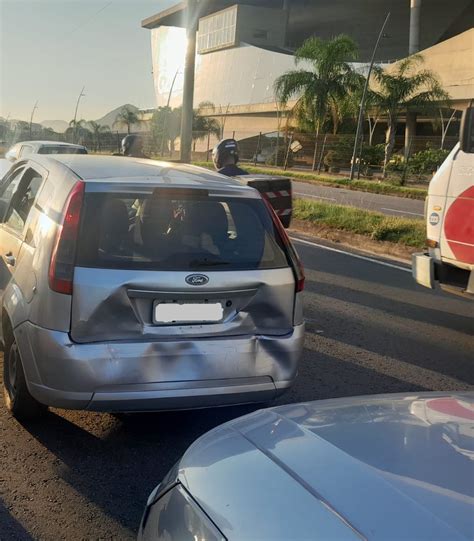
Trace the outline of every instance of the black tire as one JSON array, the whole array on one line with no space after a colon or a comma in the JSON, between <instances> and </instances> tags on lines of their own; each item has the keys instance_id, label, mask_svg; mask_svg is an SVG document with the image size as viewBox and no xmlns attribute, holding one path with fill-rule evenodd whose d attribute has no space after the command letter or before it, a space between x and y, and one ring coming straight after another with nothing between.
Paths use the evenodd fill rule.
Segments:
<instances>
[{"instance_id":1,"label":"black tire","mask_svg":"<svg viewBox=\"0 0 474 541\"><path fill-rule=\"evenodd\" d=\"M20 421L29 421L38 419L42 417L46 414L48 408L36 400L30 393L27 387L19 349L15 339L13 339L11 343L5 348L3 368L3 390L6 407L15 418Z\"/></svg>"}]
</instances>

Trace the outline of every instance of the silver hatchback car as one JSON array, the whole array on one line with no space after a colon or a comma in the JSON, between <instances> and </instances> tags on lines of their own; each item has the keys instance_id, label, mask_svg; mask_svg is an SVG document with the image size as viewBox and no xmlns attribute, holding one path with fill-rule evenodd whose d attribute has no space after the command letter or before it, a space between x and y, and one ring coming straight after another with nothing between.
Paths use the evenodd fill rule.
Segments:
<instances>
[{"instance_id":1,"label":"silver hatchback car","mask_svg":"<svg viewBox=\"0 0 474 541\"><path fill-rule=\"evenodd\" d=\"M188 408L266 401L282 393L294 382L303 345L302 291L305 279L299 259L276 215L256 190L201 168L131 158L63 155L51 157L35 156L17 163L2 182L0 193L1 302L4 351L4 393L7 406L17 418L35 418L49 406L100 411L135 411Z\"/></svg>"}]
</instances>

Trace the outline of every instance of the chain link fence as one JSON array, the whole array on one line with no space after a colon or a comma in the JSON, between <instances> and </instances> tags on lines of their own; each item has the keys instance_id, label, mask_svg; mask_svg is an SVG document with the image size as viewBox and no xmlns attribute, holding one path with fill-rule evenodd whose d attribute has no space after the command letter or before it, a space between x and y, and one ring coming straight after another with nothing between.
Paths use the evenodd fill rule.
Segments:
<instances>
[{"instance_id":1,"label":"chain link fence","mask_svg":"<svg viewBox=\"0 0 474 541\"><path fill-rule=\"evenodd\" d=\"M315 134L287 131L260 133L245 131L231 131L227 130L223 133L193 132L192 141L192 160L199 162L209 162L212 158L212 149L221 138L235 138L239 143L241 162L256 165L299 169L347 176L350 170L355 136L351 134L320 134L317 138ZM388 170L388 176L399 181L405 181L407 176L416 181L427 181L448 150L453 148L457 141L456 136L446 136L443 141L441 136L415 136L407 143L409 148L405 149L405 137L397 134L393 155ZM13 129L5 140L5 148L17 142L37 139L61 141L85 145L92 153L111 154L120 152L121 139L128 133L119 131L108 131L97 133L81 128L76 131L69 129L64 133L56 133L49 129L32 130L31 135L28 128L23 125L23 129ZM380 132L369 142L367 136L362 139L358 152L357 170L359 175L370 178L381 175L384 158L384 133ZM179 160L180 150L179 136L174 139L156 137L150 132L140 132L144 142L144 153L151 157L168 160ZM403 158L408 149L408 160Z\"/></svg>"}]
</instances>

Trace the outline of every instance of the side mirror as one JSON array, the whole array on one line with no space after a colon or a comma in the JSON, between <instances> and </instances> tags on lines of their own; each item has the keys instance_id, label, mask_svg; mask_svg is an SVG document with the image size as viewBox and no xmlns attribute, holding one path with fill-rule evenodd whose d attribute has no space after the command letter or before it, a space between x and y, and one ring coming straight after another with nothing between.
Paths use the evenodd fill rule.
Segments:
<instances>
[{"instance_id":1,"label":"side mirror","mask_svg":"<svg viewBox=\"0 0 474 541\"><path fill-rule=\"evenodd\" d=\"M469 107L464 113L462 118L460 134L460 148L463 152L468 153L474 153L474 107Z\"/></svg>"}]
</instances>

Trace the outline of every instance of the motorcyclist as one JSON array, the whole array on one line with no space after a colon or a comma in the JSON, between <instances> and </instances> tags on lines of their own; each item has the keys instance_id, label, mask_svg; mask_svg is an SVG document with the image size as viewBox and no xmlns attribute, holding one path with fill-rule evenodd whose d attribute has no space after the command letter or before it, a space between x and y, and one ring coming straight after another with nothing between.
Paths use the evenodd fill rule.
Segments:
<instances>
[{"instance_id":1,"label":"motorcyclist","mask_svg":"<svg viewBox=\"0 0 474 541\"><path fill-rule=\"evenodd\" d=\"M215 168L220 173L231 177L235 176L248 175L247 171L244 170L237 166L239 159L239 150L237 142L235 139L223 139L215 146L212 152L212 156Z\"/></svg>"},{"instance_id":2,"label":"motorcyclist","mask_svg":"<svg viewBox=\"0 0 474 541\"><path fill-rule=\"evenodd\" d=\"M143 153L143 139L140 135L134 134L129 134L122 139L121 144L121 155L125 156L150 159L149 157Z\"/></svg>"}]
</instances>

